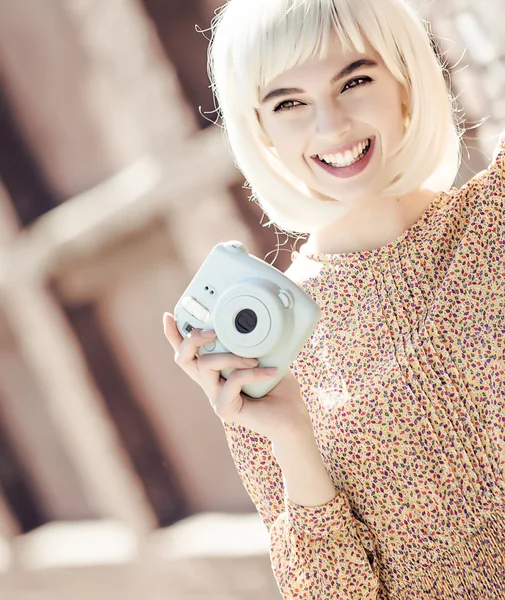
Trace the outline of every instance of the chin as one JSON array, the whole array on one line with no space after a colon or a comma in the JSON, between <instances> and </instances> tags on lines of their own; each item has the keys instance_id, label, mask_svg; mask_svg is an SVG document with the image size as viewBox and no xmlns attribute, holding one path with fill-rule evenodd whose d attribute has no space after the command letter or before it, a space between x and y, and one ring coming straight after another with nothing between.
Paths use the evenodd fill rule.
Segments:
<instances>
[{"instance_id":1,"label":"chin","mask_svg":"<svg viewBox=\"0 0 505 600\"><path fill-rule=\"evenodd\" d=\"M361 194L351 193L341 193L341 191L331 190L325 190L318 193L318 197L322 200L337 202L343 205L346 205L350 207L355 205L361 201L364 197L368 197L371 195L365 189Z\"/></svg>"}]
</instances>

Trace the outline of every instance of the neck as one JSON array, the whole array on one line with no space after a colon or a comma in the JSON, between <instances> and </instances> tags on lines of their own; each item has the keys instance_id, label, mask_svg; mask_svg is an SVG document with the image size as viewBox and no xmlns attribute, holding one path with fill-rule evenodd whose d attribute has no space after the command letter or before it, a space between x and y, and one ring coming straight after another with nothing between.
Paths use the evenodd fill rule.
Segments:
<instances>
[{"instance_id":1,"label":"neck","mask_svg":"<svg viewBox=\"0 0 505 600\"><path fill-rule=\"evenodd\" d=\"M304 248L303 253L320 253L339 254L371 250L386 245L400 236L417 221L430 205L436 194L429 190L419 190L403 197L391 197L367 203L362 203L354 207L341 218L313 233Z\"/></svg>"}]
</instances>

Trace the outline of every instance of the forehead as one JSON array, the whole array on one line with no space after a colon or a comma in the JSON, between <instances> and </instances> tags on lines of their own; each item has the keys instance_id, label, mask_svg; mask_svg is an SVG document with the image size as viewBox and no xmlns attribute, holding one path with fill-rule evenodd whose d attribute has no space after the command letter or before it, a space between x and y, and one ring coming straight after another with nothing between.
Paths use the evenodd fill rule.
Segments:
<instances>
[{"instance_id":1,"label":"forehead","mask_svg":"<svg viewBox=\"0 0 505 600\"><path fill-rule=\"evenodd\" d=\"M262 96L275 88L280 86L293 87L303 81L307 83L314 82L321 80L326 80L330 81L336 74L347 66L359 60L366 59L377 62L381 68L384 64L380 56L371 46L368 42L364 40L364 52L360 52L356 50L345 50L335 37L330 46L327 54L321 57L312 57L281 72L259 89Z\"/></svg>"},{"instance_id":2,"label":"forehead","mask_svg":"<svg viewBox=\"0 0 505 600\"><path fill-rule=\"evenodd\" d=\"M336 24L332 22L329 14L319 15L313 10L304 16L298 11L292 11L279 20L270 17L259 23L254 23L248 33L235 45L235 49L243 48L246 62L236 55L237 65L241 63L249 77L256 78L257 88L263 89L279 75L309 61L327 58L330 53L335 54L352 51L365 52L363 36L354 22L354 27L338 30Z\"/></svg>"},{"instance_id":3,"label":"forehead","mask_svg":"<svg viewBox=\"0 0 505 600\"><path fill-rule=\"evenodd\" d=\"M381 47L380 40L382 33L372 13L373 4L368 6L368 0L345 3L336 3L330 0L236 0L235 8L242 7L246 14L237 12L234 19L230 19L225 37L229 62L228 72L233 74L234 99L259 109L263 92L280 76L289 73L292 69L316 61L315 65L331 56L336 64L344 66L345 54L376 56L372 49Z\"/></svg>"}]
</instances>

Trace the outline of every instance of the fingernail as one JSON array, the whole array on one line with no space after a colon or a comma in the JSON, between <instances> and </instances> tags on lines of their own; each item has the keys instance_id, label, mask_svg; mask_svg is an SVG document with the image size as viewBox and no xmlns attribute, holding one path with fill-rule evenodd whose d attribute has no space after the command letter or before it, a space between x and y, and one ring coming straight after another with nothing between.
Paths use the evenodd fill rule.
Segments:
<instances>
[{"instance_id":1,"label":"fingernail","mask_svg":"<svg viewBox=\"0 0 505 600\"><path fill-rule=\"evenodd\" d=\"M202 336L208 338L214 337L216 335L214 330L203 330L202 332Z\"/></svg>"},{"instance_id":2,"label":"fingernail","mask_svg":"<svg viewBox=\"0 0 505 600\"><path fill-rule=\"evenodd\" d=\"M259 363L260 362L256 359L244 359L244 363L248 366L252 366L253 367L258 365Z\"/></svg>"},{"instance_id":3,"label":"fingernail","mask_svg":"<svg viewBox=\"0 0 505 600\"><path fill-rule=\"evenodd\" d=\"M266 373L269 375L276 375L278 373L278 369L274 367L268 367L270 368L266 368Z\"/></svg>"}]
</instances>

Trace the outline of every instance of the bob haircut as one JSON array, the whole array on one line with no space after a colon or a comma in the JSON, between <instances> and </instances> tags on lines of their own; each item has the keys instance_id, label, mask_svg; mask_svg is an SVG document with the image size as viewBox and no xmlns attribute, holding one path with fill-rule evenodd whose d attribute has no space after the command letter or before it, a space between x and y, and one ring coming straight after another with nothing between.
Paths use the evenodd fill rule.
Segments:
<instances>
[{"instance_id":1,"label":"bob haircut","mask_svg":"<svg viewBox=\"0 0 505 600\"><path fill-rule=\"evenodd\" d=\"M258 202L273 224L288 233L309 234L346 213L346 206L334 199L318 196L286 168L269 145L258 117L261 91L278 75L308 60L326 57L336 36L345 52L366 53L365 39L378 54L393 76L406 89L409 101L405 117L405 132L401 143L390 157L380 190L387 195L403 195L421 187L437 192L449 190L455 180L461 161L460 133L456 116L455 100L445 82L443 68L431 46L431 34L407 0L230 0L217 13L212 25L213 35L209 49L209 76L232 152L252 191L252 198Z\"/></svg>"}]
</instances>

